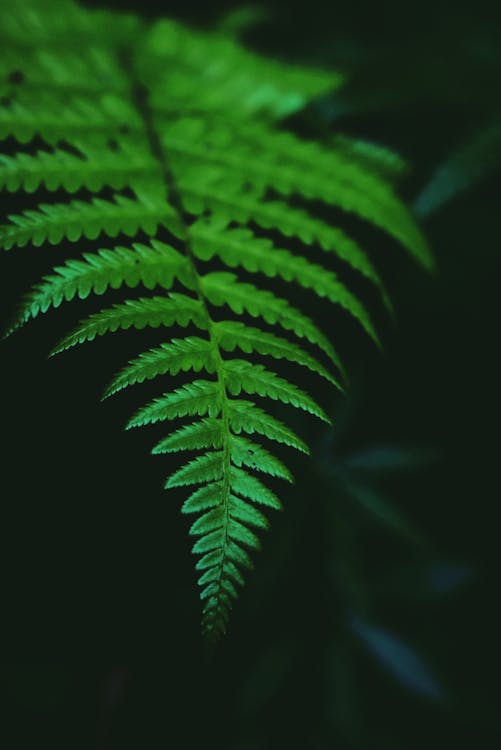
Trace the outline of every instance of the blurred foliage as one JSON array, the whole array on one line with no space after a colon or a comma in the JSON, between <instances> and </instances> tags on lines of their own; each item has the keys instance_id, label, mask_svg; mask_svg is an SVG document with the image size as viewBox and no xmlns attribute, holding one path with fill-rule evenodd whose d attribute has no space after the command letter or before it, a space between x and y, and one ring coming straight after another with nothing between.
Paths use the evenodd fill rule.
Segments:
<instances>
[{"instance_id":1,"label":"blurred foliage","mask_svg":"<svg viewBox=\"0 0 501 750\"><path fill-rule=\"evenodd\" d=\"M470 188L493 172L499 171L501 164L501 119L498 118L473 135L472 138L451 154L435 171L416 199L414 206L416 214L423 217L428 216L451 200L459 193Z\"/></svg>"}]
</instances>

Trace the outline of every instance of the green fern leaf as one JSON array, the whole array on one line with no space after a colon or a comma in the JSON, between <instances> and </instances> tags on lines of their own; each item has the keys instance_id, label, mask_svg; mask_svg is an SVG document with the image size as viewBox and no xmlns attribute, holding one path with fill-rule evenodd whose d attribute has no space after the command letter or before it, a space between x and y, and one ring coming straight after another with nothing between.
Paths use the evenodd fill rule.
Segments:
<instances>
[{"instance_id":1,"label":"green fern leaf","mask_svg":"<svg viewBox=\"0 0 501 750\"><path fill-rule=\"evenodd\" d=\"M75 345L94 340L96 336L101 336L109 332L114 332L120 329L126 330L132 327L140 330L146 327L170 326L176 323L181 326L185 327L191 322L203 329L207 326L203 308L198 300L181 294L172 293L167 297L153 297L130 300L90 316L85 320L53 349L52 354L58 353Z\"/></svg>"},{"instance_id":2,"label":"green fern leaf","mask_svg":"<svg viewBox=\"0 0 501 750\"><path fill-rule=\"evenodd\" d=\"M213 418L207 418L197 422L188 424L177 430L166 438L162 440L153 448L152 453L157 454L172 452L185 451L207 448L222 448L224 441L224 429L221 421Z\"/></svg>"},{"instance_id":3,"label":"green fern leaf","mask_svg":"<svg viewBox=\"0 0 501 750\"><path fill-rule=\"evenodd\" d=\"M115 377L104 393L105 398L128 386L142 382L147 379L152 379L168 372L172 375L176 375L181 371L192 370L196 372L204 369L210 374L216 370L216 365L214 348L210 341L195 337L188 337L184 339L173 339L170 344L165 344L141 355L134 360Z\"/></svg>"},{"instance_id":4,"label":"green fern leaf","mask_svg":"<svg viewBox=\"0 0 501 750\"><path fill-rule=\"evenodd\" d=\"M232 495L229 501L229 510L231 516L245 524L250 524L258 528L265 530L269 528L269 521L263 513L253 506L236 496Z\"/></svg>"},{"instance_id":5,"label":"green fern leaf","mask_svg":"<svg viewBox=\"0 0 501 750\"><path fill-rule=\"evenodd\" d=\"M4 138L11 134L21 144L28 143L39 135L50 146L64 140L84 139L91 137L94 141L99 135L101 140L105 138L111 127L119 125L121 118L111 117L101 108L89 100L73 99L70 103L57 101L57 97L43 97L39 94L35 101L25 96L25 101L15 102L10 107L0 107L0 137ZM134 110L128 109L128 119L135 118Z\"/></svg>"},{"instance_id":6,"label":"green fern leaf","mask_svg":"<svg viewBox=\"0 0 501 750\"><path fill-rule=\"evenodd\" d=\"M181 175L180 183L183 187L186 209L194 214L202 214L209 209L217 218L230 216L241 223L255 222L260 228L278 230L285 238L294 237L309 245L316 243L323 250L334 254L372 282L379 288L387 307L392 307L381 278L366 253L357 243L338 227L333 227L306 211L282 201L270 200L265 202L261 200L263 190L249 192L240 190L228 191L225 185L220 185L203 175L199 177L197 182L185 181Z\"/></svg>"},{"instance_id":7,"label":"green fern leaf","mask_svg":"<svg viewBox=\"0 0 501 750\"><path fill-rule=\"evenodd\" d=\"M320 406L310 397L300 389L274 373L266 370L265 366L252 364L245 360L231 360L224 363L223 369L225 384L230 394L238 396L242 391L250 395L255 394L295 406L317 416L325 422L330 423L329 419Z\"/></svg>"},{"instance_id":8,"label":"green fern leaf","mask_svg":"<svg viewBox=\"0 0 501 750\"><path fill-rule=\"evenodd\" d=\"M117 190L133 186L135 180L154 175L159 178L159 170L152 159L139 158L132 150L128 153L118 155L112 151L98 150L92 159L88 150L80 158L57 147L53 152L39 151L35 156L21 152L12 157L0 155L0 189L4 188L11 192L16 192L22 188L28 193L33 193L43 185L48 191L55 191L63 188L70 194L84 188L96 192L107 186Z\"/></svg>"},{"instance_id":9,"label":"green fern leaf","mask_svg":"<svg viewBox=\"0 0 501 750\"><path fill-rule=\"evenodd\" d=\"M226 230L217 223L199 222L192 226L193 250L199 259L206 261L217 255L231 268L241 266L248 272L261 272L270 277L278 276L286 281L294 281L306 289L313 289L319 297L325 297L335 304L339 304L345 308L358 320L373 339L378 341L377 335L366 311L361 304L336 277L334 273L318 265L313 264L300 256L296 256L288 251L275 248L270 240L255 237L251 231L246 229L238 229Z\"/></svg>"},{"instance_id":10,"label":"green fern leaf","mask_svg":"<svg viewBox=\"0 0 501 750\"><path fill-rule=\"evenodd\" d=\"M40 204L38 211L28 210L21 214L8 216L11 225L0 226L0 247L8 250L15 246L22 247L30 243L37 247L47 242L51 244L59 244L65 239L75 243L82 238L95 239L103 233L110 237L116 237L120 232L133 238L140 230L153 236L159 225L164 224L177 236L182 236L178 218L170 206L136 201L116 194L114 202L96 198L89 203L74 201L64 204Z\"/></svg>"},{"instance_id":11,"label":"green fern leaf","mask_svg":"<svg viewBox=\"0 0 501 750\"><path fill-rule=\"evenodd\" d=\"M165 486L191 488L181 511L198 516L191 523L202 604L202 629L213 640L225 633L230 611L259 543L258 533L269 527L263 509L281 509L277 495L254 474L292 481L290 470L272 452L277 443L308 454L309 448L297 433L273 416L276 401L329 422L325 409L292 380L306 368L339 389L346 378L341 358L312 315L304 314L301 301L290 304L289 293L313 308L318 299L347 311L377 343L379 339L370 315L356 288L361 276L375 286L388 309L391 305L379 273L365 248L344 232L343 211L384 230L424 266L432 267L432 258L419 227L395 193L394 178L402 166L398 159L378 147L339 135L311 142L292 133L285 118L341 85L341 74L280 63L243 48L230 27L198 32L168 18L148 23L136 16L81 7L70 0L6 0L0 7L2 49L0 80L0 189L14 194L17 212L0 219L0 249L54 245L64 249L65 257L25 296L9 332L47 311L99 294L106 298L104 309L87 317L56 346L55 353L118 330L191 326L204 334L171 339L127 362L105 390L105 397L149 380L205 371L207 378L184 383L136 410L126 429L163 422L172 429L152 448L155 454L198 452L171 475ZM339 227L317 217L312 200L340 209ZM262 356L298 366L283 378L256 361ZM116 247L94 250L88 243L104 236L118 239ZM331 258L354 272L338 277L328 265ZM311 257L311 248L325 250L325 265ZM140 289L136 300L119 297L125 289ZM269 278L283 286L283 298L270 289ZM240 395L258 395L259 406ZM262 327L252 325L247 318L260 320ZM185 425L169 424L186 417Z\"/></svg>"},{"instance_id":12,"label":"green fern leaf","mask_svg":"<svg viewBox=\"0 0 501 750\"><path fill-rule=\"evenodd\" d=\"M182 513L198 513L214 507L220 504L223 486L223 482L212 482L201 487L194 491L184 502L182 509Z\"/></svg>"},{"instance_id":13,"label":"green fern leaf","mask_svg":"<svg viewBox=\"0 0 501 750\"><path fill-rule=\"evenodd\" d=\"M173 392L156 399L152 403L140 410L128 423L127 428L135 427L184 416L203 415L217 416L221 409L221 389L216 381L196 380L177 389Z\"/></svg>"},{"instance_id":14,"label":"green fern leaf","mask_svg":"<svg viewBox=\"0 0 501 750\"><path fill-rule=\"evenodd\" d=\"M224 524L225 510L223 506L218 506L199 517L191 526L189 532L192 535L204 535L216 529L220 529ZM203 585L217 579L218 575L217 567L212 569L212 577L208 570L199 580L199 585Z\"/></svg>"},{"instance_id":15,"label":"green fern leaf","mask_svg":"<svg viewBox=\"0 0 501 750\"><path fill-rule=\"evenodd\" d=\"M181 254L168 245L152 239L150 247L134 243L132 248L118 247L112 250L101 250L96 254L83 253L84 260L69 260L63 266L55 267L55 274L44 278L25 299L13 327L21 325L52 307L57 308L64 301L70 301L77 296L81 299L87 298L92 292L102 296L109 288L118 289L124 284L133 289L140 283L148 289L153 289L156 285L170 290L176 277L183 280L185 285L189 284L189 276L190 270L186 260Z\"/></svg>"},{"instance_id":16,"label":"green fern leaf","mask_svg":"<svg viewBox=\"0 0 501 750\"><path fill-rule=\"evenodd\" d=\"M344 369L336 352L330 342L310 319L283 300L270 292L261 290L250 284L239 282L234 274L223 272L212 272L201 279L201 286L203 291L210 303L216 306L228 305L235 314L247 313L253 317L262 317L266 323L273 325L277 323L287 330L293 331L298 337L305 338L312 343L318 345L330 358L343 375Z\"/></svg>"},{"instance_id":17,"label":"green fern leaf","mask_svg":"<svg viewBox=\"0 0 501 750\"><path fill-rule=\"evenodd\" d=\"M165 485L167 489L172 487L209 482L222 479L224 474L224 453L220 451L208 453L198 457L179 469L170 476Z\"/></svg>"},{"instance_id":18,"label":"green fern leaf","mask_svg":"<svg viewBox=\"0 0 501 750\"><path fill-rule=\"evenodd\" d=\"M336 150L340 152L348 159L358 161L363 169L370 169L380 176L396 179L405 174L408 170L408 165L403 158L386 147L370 141L360 140L351 138L343 134L336 134L332 139L332 143Z\"/></svg>"},{"instance_id":19,"label":"green fern leaf","mask_svg":"<svg viewBox=\"0 0 501 750\"><path fill-rule=\"evenodd\" d=\"M233 491L257 504L263 505L276 510L280 510L282 506L280 502L273 492L254 476L243 470L232 466L231 471L231 482Z\"/></svg>"},{"instance_id":20,"label":"green fern leaf","mask_svg":"<svg viewBox=\"0 0 501 750\"><path fill-rule=\"evenodd\" d=\"M253 165L258 184L263 181L286 196L296 192L310 199L316 199L335 204L347 211L358 214L396 237L417 260L427 267L433 267L433 260L426 243L408 210L394 196L389 185L368 170L361 169L358 163L346 159L334 151L330 152L314 143L303 142L290 133L276 132L272 134L253 124L248 130L249 137L258 142L264 152L270 151L270 161L265 159ZM272 168L267 167L271 162Z\"/></svg>"},{"instance_id":21,"label":"green fern leaf","mask_svg":"<svg viewBox=\"0 0 501 750\"><path fill-rule=\"evenodd\" d=\"M230 443L230 453L232 462L237 466L246 466L279 478L283 479L292 483L293 479L292 475L285 465L270 453L262 446L242 437L232 436Z\"/></svg>"},{"instance_id":22,"label":"green fern leaf","mask_svg":"<svg viewBox=\"0 0 501 750\"><path fill-rule=\"evenodd\" d=\"M301 452L308 454L309 452L308 446L289 428L284 425L278 420L258 407L252 402L239 399L230 399L228 406L228 411L229 419L232 431L237 434L244 432L251 434L257 434L268 438L269 439L295 448Z\"/></svg>"},{"instance_id":23,"label":"green fern leaf","mask_svg":"<svg viewBox=\"0 0 501 750\"><path fill-rule=\"evenodd\" d=\"M262 355L268 355L276 359L284 359L304 366L320 375L337 387L342 390L342 387L328 370L312 356L299 346L290 341L271 333L254 327L248 326L238 321L220 321L214 325L215 336L221 349L226 352L231 352L238 348L248 354L256 352Z\"/></svg>"}]
</instances>

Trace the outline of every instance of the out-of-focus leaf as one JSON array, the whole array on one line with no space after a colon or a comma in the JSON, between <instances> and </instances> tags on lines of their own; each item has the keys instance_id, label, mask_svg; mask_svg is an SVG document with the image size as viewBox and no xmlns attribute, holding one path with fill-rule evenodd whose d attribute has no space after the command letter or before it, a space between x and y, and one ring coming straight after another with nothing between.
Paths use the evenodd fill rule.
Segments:
<instances>
[{"instance_id":1,"label":"out-of-focus leaf","mask_svg":"<svg viewBox=\"0 0 501 750\"><path fill-rule=\"evenodd\" d=\"M430 587L433 591L440 594L451 593L455 591L470 581L473 576L473 572L470 567L463 565L442 564L429 567L431 568L428 571L428 579Z\"/></svg>"},{"instance_id":2,"label":"out-of-focus leaf","mask_svg":"<svg viewBox=\"0 0 501 750\"><path fill-rule=\"evenodd\" d=\"M410 541L419 548L425 548L425 541L421 535L405 518L400 512L396 510L388 500L373 487L367 485L360 482L347 480L343 482L343 486L348 493L366 510L387 526L398 535L403 537Z\"/></svg>"},{"instance_id":3,"label":"out-of-focus leaf","mask_svg":"<svg viewBox=\"0 0 501 750\"><path fill-rule=\"evenodd\" d=\"M223 15L218 24L218 30L227 34L238 36L245 32L246 30L266 21L269 16L269 12L262 6L255 4L248 4L232 9Z\"/></svg>"},{"instance_id":4,"label":"out-of-focus leaf","mask_svg":"<svg viewBox=\"0 0 501 750\"><path fill-rule=\"evenodd\" d=\"M366 170L370 170L390 180L395 181L407 173L410 165L399 155L394 151L380 144L367 140L349 138L342 134L337 134L332 138L332 143L338 152L342 152L352 160L358 160Z\"/></svg>"},{"instance_id":5,"label":"out-of-focus leaf","mask_svg":"<svg viewBox=\"0 0 501 750\"><path fill-rule=\"evenodd\" d=\"M435 563L433 564L412 564L402 565L387 571L372 582L373 591L379 596L397 596L400 601L406 601L415 603L428 601L432 598L452 594L472 580L474 574L472 569L465 565L445 563Z\"/></svg>"},{"instance_id":6,"label":"out-of-focus leaf","mask_svg":"<svg viewBox=\"0 0 501 750\"><path fill-rule=\"evenodd\" d=\"M378 473L391 473L399 471L412 471L431 463L436 457L433 449L415 446L402 446L387 444L389 445L375 445L347 456L342 462L343 468Z\"/></svg>"},{"instance_id":7,"label":"out-of-focus leaf","mask_svg":"<svg viewBox=\"0 0 501 750\"><path fill-rule=\"evenodd\" d=\"M460 193L468 189L488 175L501 167L501 118L482 129L474 138L452 154L435 172L416 199L414 205L415 212L422 217L429 216Z\"/></svg>"},{"instance_id":8,"label":"out-of-focus leaf","mask_svg":"<svg viewBox=\"0 0 501 750\"><path fill-rule=\"evenodd\" d=\"M388 630L370 625L354 614L350 616L349 625L351 630L365 647L377 660L383 668L394 676L397 680L411 691L434 701L442 701L445 697L444 692L428 666L417 652Z\"/></svg>"}]
</instances>

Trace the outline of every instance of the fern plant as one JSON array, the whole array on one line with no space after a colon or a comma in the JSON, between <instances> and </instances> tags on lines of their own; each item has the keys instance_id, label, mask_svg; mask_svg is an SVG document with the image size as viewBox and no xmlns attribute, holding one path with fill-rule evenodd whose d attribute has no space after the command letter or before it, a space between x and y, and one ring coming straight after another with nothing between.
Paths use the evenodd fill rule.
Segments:
<instances>
[{"instance_id":1,"label":"fern plant","mask_svg":"<svg viewBox=\"0 0 501 750\"><path fill-rule=\"evenodd\" d=\"M140 289L134 297L87 316L54 350L58 352L120 329L180 326L189 329L185 338L173 338L130 361L105 390L108 397L131 385L166 375L194 373L185 385L166 391L131 417L128 428L188 417L186 423L171 430L153 449L154 454L201 451L170 476L165 487L190 487L182 511L198 516L191 527L203 604L202 631L213 640L225 632L231 606L259 541L256 532L269 527L265 509L280 509L280 499L254 472L292 482L291 472L269 447L275 442L306 453L306 442L272 414L275 400L329 422L326 412L304 389L275 373L268 359L285 360L306 368L341 389L345 371L333 344L310 317L267 286L267 279L277 279L306 289L312 300L322 297L348 311L375 342L378 337L364 304L328 267L329 253L376 286L387 306L388 298L380 277L364 249L339 227L320 219L311 208L316 200L357 215L396 238L424 267L432 263L425 239L377 165L387 161L387 153L342 136L327 145L298 138L279 123L342 82L337 73L293 67L249 52L225 31L194 31L167 19L148 24L138 17L85 9L67 0L10 0L0 8L1 63L0 137L16 144L0 158L0 189L25 195L30 207L8 217L0 228L1 248L77 243L82 255L62 261L27 294L8 333L40 314L68 302L122 288ZM326 266L307 258L312 247L326 251ZM301 252L286 249L290 237ZM98 240L102 246L93 252L88 243Z\"/></svg>"}]
</instances>

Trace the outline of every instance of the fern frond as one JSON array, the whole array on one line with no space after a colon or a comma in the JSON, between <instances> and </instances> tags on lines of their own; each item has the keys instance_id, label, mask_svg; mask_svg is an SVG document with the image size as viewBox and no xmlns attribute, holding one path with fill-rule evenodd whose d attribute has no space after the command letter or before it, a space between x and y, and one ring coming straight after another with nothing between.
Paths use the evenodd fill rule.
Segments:
<instances>
[{"instance_id":1,"label":"fern frond","mask_svg":"<svg viewBox=\"0 0 501 750\"><path fill-rule=\"evenodd\" d=\"M212 640L224 634L232 605L259 544L258 533L270 525L262 509L280 510L281 500L254 474L292 481L292 473L272 452L277 443L308 454L309 448L298 434L272 414L277 402L330 422L323 407L291 379L305 367L339 389L346 378L341 358L314 318L289 302L289 294L309 296L310 311L319 299L345 309L377 343L378 335L356 288L360 276L375 286L387 308L391 306L383 281L366 250L343 230L342 211L351 213L397 239L423 266L433 265L426 241L392 185L401 165L398 159L376 146L336 135L323 143L305 140L287 130L286 118L342 84L341 74L269 60L241 46L234 34L224 30L196 31L164 18L153 23L111 11L92 11L69 0L5 0L0 7L0 138L10 149L0 156L0 189L16 195L16 212L1 219L0 248L72 244L67 255L26 296L10 330L51 309L115 290L142 288L136 299L122 299L81 321L55 348L55 353L118 330L192 326L203 334L171 339L129 361L106 388L104 398L147 380L204 371L208 375L185 383L137 409L126 428L166 422L170 431L152 448L155 454L198 452L169 476L166 487L191 487L181 511L198 516L191 525L203 609L202 628ZM298 365L285 379L254 360L260 356ZM341 210L339 227L319 218L312 200ZM344 284L328 265L331 257L354 272ZM117 247L95 249L82 241L117 236ZM310 256L312 247L325 251L325 264ZM285 289L281 297L269 288L269 278ZM263 328L249 324L248 317L262 321ZM260 406L242 396L256 395ZM43 195L57 192L51 204ZM187 417L185 425L170 424Z\"/></svg>"},{"instance_id":2,"label":"fern frond","mask_svg":"<svg viewBox=\"0 0 501 750\"><path fill-rule=\"evenodd\" d=\"M126 93L130 84L114 55L107 48L94 44L88 46L84 54L82 49L67 49L62 56L60 51L45 44L30 44L23 50L22 67L22 76L13 76L11 72L20 70L19 47L28 42L27 29L24 36L17 39L12 49L7 44L0 62L0 74L5 93L10 93L22 84L24 94L23 99L30 97L34 100L36 94L41 95L51 92L63 95L73 94L80 95L90 94L94 97L98 94L104 94L112 91ZM2 24L2 37L5 42L5 26Z\"/></svg>"},{"instance_id":3,"label":"fern frond","mask_svg":"<svg viewBox=\"0 0 501 750\"><path fill-rule=\"evenodd\" d=\"M402 157L384 146L373 142L351 138L343 134L336 134L332 139L333 146L346 157L351 160L358 161L363 169L370 169L380 176L387 177L395 179L400 177L408 171L408 165Z\"/></svg>"},{"instance_id":4,"label":"fern frond","mask_svg":"<svg viewBox=\"0 0 501 750\"><path fill-rule=\"evenodd\" d=\"M246 325L239 321L226 320L218 322L214 325L215 337L222 350L226 352L232 352L239 347L246 355L254 352L264 355L268 355L276 359L284 359L304 366L323 377L342 391L342 387L334 377L320 362L299 346L292 342L267 331Z\"/></svg>"},{"instance_id":5,"label":"fern frond","mask_svg":"<svg viewBox=\"0 0 501 750\"><path fill-rule=\"evenodd\" d=\"M269 527L269 523L267 517L258 509L249 503L234 495L231 495L229 499L229 510L232 517L245 524L249 524L263 530L267 530Z\"/></svg>"},{"instance_id":6,"label":"fern frond","mask_svg":"<svg viewBox=\"0 0 501 750\"><path fill-rule=\"evenodd\" d=\"M118 14L103 10L90 11L74 2L53 3L49 0L22 0L24 2L8 1L3 4L0 10L0 24L3 39L15 46L21 47L23 55L26 47L31 50L46 46L74 53L75 39L79 40L84 49L87 45L83 43L104 44L108 47L128 39L140 30L140 19L130 14Z\"/></svg>"},{"instance_id":7,"label":"fern frond","mask_svg":"<svg viewBox=\"0 0 501 750\"><path fill-rule=\"evenodd\" d=\"M232 466L231 471L231 482L233 491L245 498L259 504L277 510L281 510L282 506L279 500L273 492L258 479L244 470Z\"/></svg>"},{"instance_id":8,"label":"fern frond","mask_svg":"<svg viewBox=\"0 0 501 750\"><path fill-rule=\"evenodd\" d=\"M136 300L128 300L122 304L117 304L112 307L90 316L56 346L52 353L55 354L81 343L94 340L96 336L101 336L109 332L114 332L120 329L126 330L132 327L139 330L148 327L171 326L175 323L186 328L190 322L203 329L207 326L203 308L198 300L179 293L172 293L167 297L158 297L140 298Z\"/></svg>"},{"instance_id":9,"label":"fern frond","mask_svg":"<svg viewBox=\"0 0 501 750\"><path fill-rule=\"evenodd\" d=\"M259 188L272 188L286 197L296 194L311 200L319 200L339 207L345 211L359 215L392 235L424 266L431 267L433 263L427 244L417 227L411 214L394 195L389 185L372 173L362 170L359 166L312 142L303 141L289 133L274 131L253 123L246 129L239 132L239 141L230 133L216 131L216 137L199 119L192 128L189 119L166 126L163 142L167 151L177 156L180 169L187 160L205 160L227 170L230 174L244 174L249 182ZM196 133L198 137L195 141L186 135Z\"/></svg>"},{"instance_id":10,"label":"fern frond","mask_svg":"<svg viewBox=\"0 0 501 750\"><path fill-rule=\"evenodd\" d=\"M196 570L206 570L212 567L211 576L215 568L217 572L217 566L222 560L222 555L221 550L214 550L204 555L197 563ZM229 555L234 560L240 565L250 570L253 567L251 559L247 553L243 549L239 548L230 541L228 545ZM237 567L230 559L223 563L223 572L227 571L229 576L238 583L243 584L244 579Z\"/></svg>"},{"instance_id":11,"label":"fern frond","mask_svg":"<svg viewBox=\"0 0 501 750\"><path fill-rule=\"evenodd\" d=\"M298 337L303 338L318 346L325 352L343 375L344 368L332 344L309 318L293 307L285 300L268 291L259 289L251 284L239 282L236 275L225 272L213 272L201 278L201 289L211 304L218 306L227 305L236 314L247 313L253 317L261 317L268 324L278 324L286 330L291 331Z\"/></svg>"},{"instance_id":12,"label":"fern frond","mask_svg":"<svg viewBox=\"0 0 501 750\"><path fill-rule=\"evenodd\" d=\"M0 107L0 138L13 137L21 144L29 143L38 135L49 145L54 145L61 141L85 140L90 138L92 143L97 137L102 143L113 128L119 128L123 122L134 122L137 114L131 109L118 113L111 113L93 101L83 98L76 98L68 102L59 101L55 96L44 96L45 101L40 101L40 93L37 98L21 97L21 101L15 101L9 106Z\"/></svg>"},{"instance_id":13,"label":"fern frond","mask_svg":"<svg viewBox=\"0 0 501 750\"><path fill-rule=\"evenodd\" d=\"M217 381L196 380L177 389L171 393L166 394L140 410L127 424L127 429L178 417L200 415L217 416L221 410L221 389Z\"/></svg>"},{"instance_id":14,"label":"fern frond","mask_svg":"<svg viewBox=\"0 0 501 750\"><path fill-rule=\"evenodd\" d=\"M222 421L209 417L194 423L188 424L177 430L166 438L162 440L152 449L152 453L157 454L201 449L204 448L221 448L224 441L224 431Z\"/></svg>"},{"instance_id":15,"label":"fern frond","mask_svg":"<svg viewBox=\"0 0 501 750\"><path fill-rule=\"evenodd\" d=\"M258 407L252 402L240 399L229 399L228 409L229 419L232 431L237 434L244 432L251 434L257 434L265 437L269 439L295 448L301 452L308 454L309 450L307 445L289 428L284 425L278 420Z\"/></svg>"},{"instance_id":16,"label":"fern frond","mask_svg":"<svg viewBox=\"0 0 501 750\"><path fill-rule=\"evenodd\" d=\"M263 447L243 437L232 436L230 442L230 452L232 462L237 466L245 466L282 479L292 483L294 478L291 473L283 463Z\"/></svg>"},{"instance_id":17,"label":"fern frond","mask_svg":"<svg viewBox=\"0 0 501 750\"><path fill-rule=\"evenodd\" d=\"M140 283L148 289L153 289L156 285L166 289L172 288L175 278L182 279L185 285L189 285L190 268L185 258L173 248L153 239L150 247L135 242L131 248L117 247L112 250L101 249L97 254L83 253L83 260L69 260L62 266L55 267L53 275L45 277L25 298L12 328L23 324L29 319L47 311L51 307L57 308L64 301L71 301L77 296L81 299L87 298L90 294L103 295L109 288L117 289L124 285L133 289Z\"/></svg>"},{"instance_id":18,"label":"fern frond","mask_svg":"<svg viewBox=\"0 0 501 750\"><path fill-rule=\"evenodd\" d=\"M345 159L338 151L329 151L315 143L302 141L290 133L275 132L270 139L262 130L253 127L248 129L252 138L257 140L264 150L270 150L270 162L264 159L263 164L272 163L272 174L263 176L267 184L287 196L295 192L309 199L315 199L334 204L347 211L355 213L368 220L395 237L423 266L430 267L434 264L427 245L409 211L395 196L387 183L352 160ZM281 161L287 157L287 162Z\"/></svg>"},{"instance_id":19,"label":"fern frond","mask_svg":"<svg viewBox=\"0 0 501 750\"><path fill-rule=\"evenodd\" d=\"M147 39L141 62L142 70L149 75L155 75L154 95L158 98L153 103L161 105L167 100L166 93L175 99L179 109L184 105L196 103L197 110L228 112L238 110L239 116L244 118L257 113L274 118L285 117L302 108L312 99L339 87L343 79L339 73L331 71L312 70L265 59L242 48L237 42L218 32L195 32L174 21L163 20L154 25ZM214 61L210 66L206 61Z\"/></svg>"},{"instance_id":20,"label":"fern frond","mask_svg":"<svg viewBox=\"0 0 501 750\"><path fill-rule=\"evenodd\" d=\"M184 465L170 476L165 485L166 489L180 486L205 483L222 479L224 474L224 453L221 451L214 451L200 456Z\"/></svg>"},{"instance_id":21,"label":"fern frond","mask_svg":"<svg viewBox=\"0 0 501 750\"><path fill-rule=\"evenodd\" d=\"M184 502L182 508L182 512L187 514L192 513L198 513L217 506L220 504L221 494L223 487L223 482L214 482L202 486L194 491Z\"/></svg>"},{"instance_id":22,"label":"fern frond","mask_svg":"<svg viewBox=\"0 0 501 750\"><path fill-rule=\"evenodd\" d=\"M15 246L23 247L29 243L39 247L46 242L54 245L59 244L65 239L75 243L83 237L94 240L102 233L112 238L121 233L133 238L140 230L153 236L160 224L167 226L177 237L182 235L178 218L173 208L167 204L137 201L118 194L112 202L95 197L91 202L73 201L66 204L40 204L37 210L28 210L18 215L9 215L10 225L0 226L0 247L8 250Z\"/></svg>"},{"instance_id":23,"label":"fern frond","mask_svg":"<svg viewBox=\"0 0 501 750\"><path fill-rule=\"evenodd\" d=\"M242 391L250 395L255 394L291 405L315 415L329 424L331 422L321 407L310 397L300 389L261 365L252 364L245 360L235 360L224 361L223 369L225 384L229 392L237 397Z\"/></svg>"},{"instance_id":24,"label":"fern frond","mask_svg":"<svg viewBox=\"0 0 501 750\"><path fill-rule=\"evenodd\" d=\"M241 266L248 272L260 272L269 277L277 276L286 281L293 281L306 289L311 289L320 297L325 297L334 304L339 304L354 316L377 343L378 338L368 314L364 307L358 300L336 277L334 273L286 250L275 248L271 240L256 237L249 229L223 229L217 221L211 222L198 222L192 226L191 233L193 240L192 245L195 255L201 260L208 261L216 254L230 268Z\"/></svg>"},{"instance_id":25,"label":"fern frond","mask_svg":"<svg viewBox=\"0 0 501 750\"><path fill-rule=\"evenodd\" d=\"M107 186L117 190L133 186L135 181L146 176L160 177L158 167L151 158L140 157L132 149L126 153L118 153L102 148L93 154L88 150L79 157L60 148L56 148L53 152L39 150L36 155L20 152L12 157L0 155L0 189L16 192L21 189L31 194L42 186L51 192L62 188L70 194L84 188L96 192Z\"/></svg>"},{"instance_id":26,"label":"fern frond","mask_svg":"<svg viewBox=\"0 0 501 750\"><path fill-rule=\"evenodd\" d=\"M241 223L254 222L263 229L275 229L285 237L294 237L309 245L316 243L324 251L333 253L376 285L380 290L387 306L389 302L382 280L365 252L357 243L338 227L333 227L306 211L282 201L261 199L262 191L246 191L236 188L230 191L226 189L227 182L222 185L211 179L206 182L202 179L185 182L181 174L180 183L183 188L186 210L199 215L208 209L217 217L230 217Z\"/></svg>"},{"instance_id":27,"label":"fern frond","mask_svg":"<svg viewBox=\"0 0 501 750\"><path fill-rule=\"evenodd\" d=\"M188 337L184 339L173 339L170 344L164 344L141 355L136 359L131 361L113 380L105 391L104 398L109 396L128 386L163 375L168 372L172 375L176 375L181 371L192 370L196 372L204 369L210 374L216 370L215 351L210 341L195 337Z\"/></svg>"}]
</instances>

